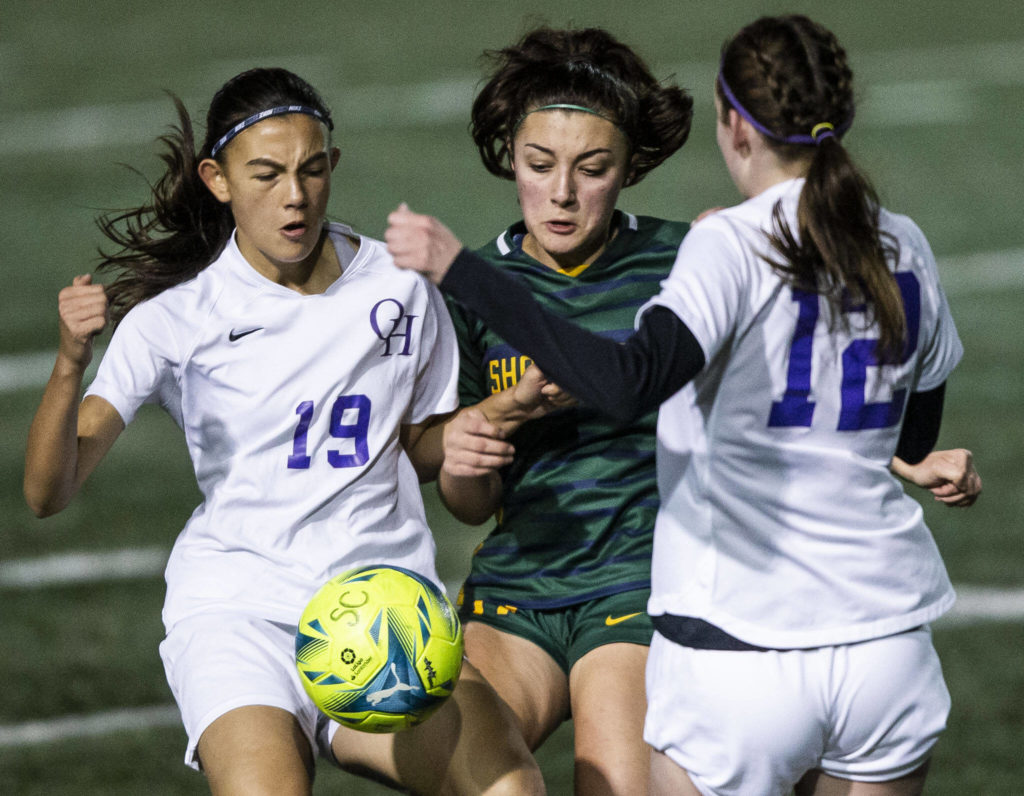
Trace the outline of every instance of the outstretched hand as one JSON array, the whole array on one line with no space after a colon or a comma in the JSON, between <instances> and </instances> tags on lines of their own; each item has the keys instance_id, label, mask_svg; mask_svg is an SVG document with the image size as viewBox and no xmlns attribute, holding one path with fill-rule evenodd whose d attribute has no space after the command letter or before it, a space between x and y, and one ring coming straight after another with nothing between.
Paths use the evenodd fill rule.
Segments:
<instances>
[{"instance_id":1,"label":"outstretched hand","mask_svg":"<svg viewBox=\"0 0 1024 796\"><path fill-rule=\"evenodd\" d=\"M898 458L893 458L892 469L897 475L923 488L930 490L938 501L953 507L969 507L976 501L982 490L982 481L975 467L971 451L964 449L934 451L916 465L910 465Z\"/></svg>"},{"instance_id":2,"label":"outstretched hand","mask_svg":"<svg viewBox=\"0 0 1024 796\"><path fill-rule=\"evenodd\" d=\"M60 353L81 367L91 362L93 338L105 328L109 320L109 307L103 284L93 284L91 275L85 274L74 278L71 286L63 288L59 293L58 304L60 323Z\"/></svg>"},{"instance_id":3,"label":"outstretched hand","mask_svg":"<svg viewBox=\"0 0 1024 796\"><path fill-rule=\"evenodd\" d=\"M403 202L399 207L388 216L388 227L384 236L389 251L398 267L417 271L427 277L435 284L440 284L463 245L446 226L433 217L412 212Z\"/></svg>"}]
</instances>

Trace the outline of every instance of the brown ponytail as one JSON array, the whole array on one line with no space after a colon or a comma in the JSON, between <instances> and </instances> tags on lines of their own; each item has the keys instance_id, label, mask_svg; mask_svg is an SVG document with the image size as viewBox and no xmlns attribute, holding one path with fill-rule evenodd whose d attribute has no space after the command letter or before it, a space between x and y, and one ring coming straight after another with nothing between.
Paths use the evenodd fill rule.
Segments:
<instances>
[{"instance_id":1,"label":"brown ponytail","mask_svg":"<svg viewBox=\"0 0 1024 796\"><path fill-rule=\"evenodd\" d=\"M810 160L805 183L799 199L796 233L788 226L779 203L774 207L771 245L782 259L768 261L791 285L826 296L836 318L841 318L844 305L867 303L880 332L876 355L882 363L900 360L907 332L901 293L888 263L896 254L896 243L879 229L879 198L867 177L856 167L840 140L854 116L852 77L845 52L831 32L802 15L762 18L743 29L723 47L721 75L737 102L773 135L765 138L783 160ZM822 122L833 126L837 133L820 136L816 144L809 134ZM717 88L724 115L732 105L719 84Z\"/></svg>"}]
</instances>

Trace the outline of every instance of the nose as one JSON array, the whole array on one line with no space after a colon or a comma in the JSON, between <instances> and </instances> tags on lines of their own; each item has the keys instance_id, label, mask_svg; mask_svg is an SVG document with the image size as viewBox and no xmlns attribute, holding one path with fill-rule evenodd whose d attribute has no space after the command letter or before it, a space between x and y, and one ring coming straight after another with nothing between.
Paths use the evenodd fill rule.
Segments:
<instances>
[{"instance_id":1,"label":"nose","mask_svg":"<svg viewBox=\"0 0 1024 796\"><path fill-rule=\"evenodd\" d=\"M571 169L566 168L559 171L556 175L552 200L556 204L562 207L571 205L575 202L576 196L576 190L575 181Z\"/></svg>"},{"instance_id":2,"label":"nose","mask_svg":"<svg viewBox=\"0 0 1024 796\"><path fill-rule=\"evenodd\" d=\"M307 203L307 195L304 183L299 174L288 175L286 180L285 191L285 198L286 206L290 208L297 207L305 207Z\"/></svg>"}]
</instances>

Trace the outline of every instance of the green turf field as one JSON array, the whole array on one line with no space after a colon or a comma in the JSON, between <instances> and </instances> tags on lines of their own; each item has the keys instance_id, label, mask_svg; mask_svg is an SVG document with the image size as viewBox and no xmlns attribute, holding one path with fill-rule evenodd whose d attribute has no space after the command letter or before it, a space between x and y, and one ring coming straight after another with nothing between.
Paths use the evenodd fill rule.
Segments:
<instances>
[{"instance_id":1,"label":"green turf field","mask_svg":"<svg viewBox=\"0 0 1024 796\"><path fill-rule=\"evenodd\" d=\"M714 146L711 86L721 40L763 12L807 11L834 29L849 51L860 89L858 120L846 142L874 178L886 205L918 220L936 251L967 353L950 383L941 445L973 448L985 482L985 496L971 511L946 510L921 497L955 583L983 591L976 610L987 617L940 622L934 633L955 703L948 732L936 751L929 794L1015 794L1024 792L1024 546L1022 542L1024 355L1024 205L1020 159L1024 78L1024 14L1013 0L954 5L943 0L710 3L686 0L560 2L468 0L375 3L163 2L64 4L6 0L0 13L0 213L6 279L0 323L0 761L0 794L184 794L205 792L204 781L180 764L185 735L164 708L171 702L158 656L163 580L150 565L134 576L82 583L22 584L23 566L49 556L126 551L160 560L195 504L197 493L182 440L172 422L157 412L143 412L74 503L58 517L37 521L24 506L20 488L25 435L56 340L56 293L74 275L91 269L100 238L91 221L99 210L136 204L145 189L141 177L117 164L130 163L152 179L159 172L153 141L175 117L163 89L173 89L197 113L224 79L251 65L282 65L316 84L334 108L342 160L335 174L332 215L373 236L383 233L386 213L401 201L441 216L470 244L481 244L517 217L513 189L483 172L465 128L483 48L503 46L535 22L605 26L646 56L659 75L674 74L697 98L694 132L684 150L620 200L624 209L682 219L736 198ZM427 490L444 579L457 584L483 531L448 521ZM571 727L564 727L539 753L552 794L571 793ZM324 768L316 793L378 794L381 788Z\"/></svg>"}]
</instances>

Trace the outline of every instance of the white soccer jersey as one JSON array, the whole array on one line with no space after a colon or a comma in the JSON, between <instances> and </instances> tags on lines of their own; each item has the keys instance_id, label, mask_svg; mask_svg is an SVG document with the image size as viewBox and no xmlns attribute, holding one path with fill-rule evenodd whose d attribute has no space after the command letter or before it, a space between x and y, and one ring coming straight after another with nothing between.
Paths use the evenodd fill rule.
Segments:
<instances>
[{"instance_id":1,"label":"white soccer jersey","mask_svg":"<svg viewBox=\"0 0 1024 796\"><path fill-rule=\"evenodd\" d=\"M802 180L791 180L696 224L682 243L674 269L651 304L667 306L689 327L704 350L707 365L694 381L661 406L658 425L659 488L662 502L655 533L650 613L699 617L754 645L787 648L841 644L888 635L931 621L949 608L955 598L945 569L917 502L908 496L887 467L897 447L907 395L943 384L963 352L942 291L932 253L920 230L907 218L882 211L882 228L896 237L901 252L895 272L908 311L909 349L901 365L878 367L872 354L877 336L865 322L863 307L848 310L849 331L833 323L825 299L789 288L762 258L773 207L780 198L792 229Z\"/></svg>"},{"instance_id":2,"label":"white soccer jersey","mask_svg":"<svg viewBox=\"0 0 1024 796\"><path fill-rule=\"evenodd\" d=\"M183 429L203 499L175 543L166 572L165 626L202 611L228 609L294 625L310 596L327 578L356 565L385 562L418 571L435 580L434 544L426 524L417 477L399 442L399 428L456 408L458 354L451 323L439 293L420 276L395 268L382 243L362 236L358 252L336 282L320 295L303 295L265 279L246 262L232 237L223 254L195 278L134 307L118 326L88 393L108 400L128 424L143 403L160 403ZM334 223L330 234L336 247L350 246L342 236L352 231Z\"/></svg>"}]
</instances>

